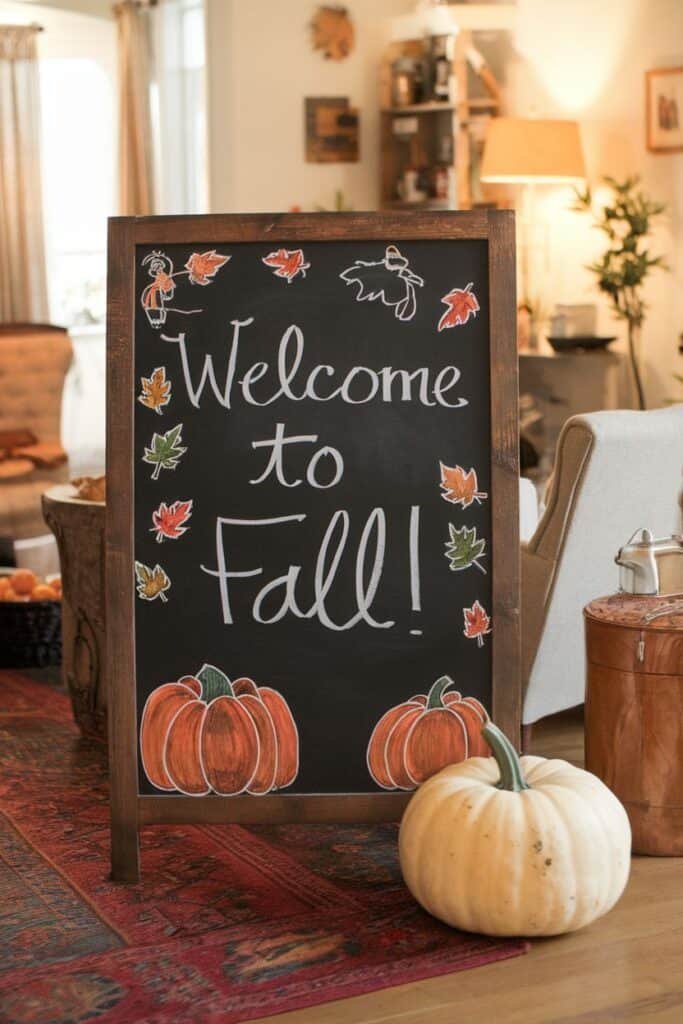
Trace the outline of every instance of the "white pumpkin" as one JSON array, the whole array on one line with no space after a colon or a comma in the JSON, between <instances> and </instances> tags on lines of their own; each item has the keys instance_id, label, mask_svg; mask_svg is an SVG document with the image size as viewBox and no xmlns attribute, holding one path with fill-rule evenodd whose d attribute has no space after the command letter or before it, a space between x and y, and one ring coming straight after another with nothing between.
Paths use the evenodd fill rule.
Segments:
<instances>
[{"instance_id":1,"label":"white pumpkin","mask_svg":"<svg viewBox=\"0 0 683 1024\"><path fill-rule=\"evenodd\" d=\"M490 722L482 731L495 755L490 758L476 757L443 769L420 786L404 812L399 839L400 862L405 882L416 900L432 915L458 929L495 936L547 936L572 931L585 926L611 909L625 889L630 867L631 833L628 818L620 802L597 777L564 761L530 756L519 758L510 741Z\"/></svg>"}]
</instances>

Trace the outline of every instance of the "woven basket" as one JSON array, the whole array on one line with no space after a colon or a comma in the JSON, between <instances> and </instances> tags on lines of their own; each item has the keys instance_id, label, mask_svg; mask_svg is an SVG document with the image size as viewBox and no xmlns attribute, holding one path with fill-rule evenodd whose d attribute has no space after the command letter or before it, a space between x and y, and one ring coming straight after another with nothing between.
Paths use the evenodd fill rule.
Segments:
<instances>
[{"instance_id":1,"label":"woven basket","mask_svg":"<svg viewBox=\"0 0 683 1024\"><path fill-rule=\"evenodd\" d=\"M45 601L13 602L0 601L0 667L9 668L38 667L60 664L62 648L61 637L61 602Z\"/></svg>"}]
</instances>

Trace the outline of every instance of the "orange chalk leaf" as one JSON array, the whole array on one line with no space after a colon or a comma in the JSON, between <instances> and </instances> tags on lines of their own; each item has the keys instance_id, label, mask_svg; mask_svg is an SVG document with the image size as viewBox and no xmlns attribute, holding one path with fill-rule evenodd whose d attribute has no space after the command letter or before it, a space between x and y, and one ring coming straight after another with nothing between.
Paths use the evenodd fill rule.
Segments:
<instances>
[{"instance_id":1,"label":"orange chalk leaf","mask_svg":"<svg viewBox=\"0 0 683 1024\"><path fill-rule=\"evenodd\" d=\"M150 378L141 377L141 393L138 398L140 403L161 415L163 407L169 404L171 396L171 382L166 380L166 374L165 367L159 367L154 369Z\"/></svg>"},{"instance_id":2,"label":"orange chalk leaf","mask_svg":"<svg viewBox=\"0 0 683 1024\"><path fill-rule=\"evenodd\" d=\"M171 586L171 581L161 566L157 564L152 568L136 560L135 565L135 572L137 580L137 595L144 600L152 601L158 597L164 602L168 601L165 593Z\"/></svg>"},{"instance_id":3,"label":"orange chalk leaf","mask_svg":"<svg viewBox=\"0 0 683 1024\"><path fill-rule=\"evenodd\" d=\"M189 272L189 279L192 284L208 285L219 269L227 263L231 257L218 254L215 249L200 253L193 253L185 265L185 269Z\"/></svg>"},{"instance_id":4,"label":"orange chalk leaf","mask_svg":"<svg viewBox=\"0 0 683 1024\"><path fill-rule=\"evenodd\" d=\"M462 466L449 467L440 462L442 498L453 504L459 504L464 510L475 502L480 503L488 497L487 493L478 491L478 481L476 472L472 467L466 472Z\"/></svg>"}]
</instances>

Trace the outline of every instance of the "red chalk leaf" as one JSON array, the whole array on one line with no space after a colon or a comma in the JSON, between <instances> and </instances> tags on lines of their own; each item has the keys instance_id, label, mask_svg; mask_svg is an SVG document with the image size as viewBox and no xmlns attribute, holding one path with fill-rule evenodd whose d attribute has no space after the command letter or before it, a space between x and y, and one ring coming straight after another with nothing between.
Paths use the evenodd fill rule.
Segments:
<instances>
[{"instance_id":1,"label":"red chalk leaf","mask_svg":"<svg viewBox=\"0 0 683 1024\"><path fill-rule=\"evenodd\" d=\"M176 501L169 506L163 501L157 510L152 513L153 525L152 530L156 532L156 540L160 543L165 539L177 539L185 533L187 528L184 524L191 518L193 501L188 501Z\"/></svg>"},{"instance_id":2,"label":"red chalk leaf","mask_svg":"<svg viewBox=\"0 0 683 1024\"><path fill-rule=\"evenodd\" d=\"M466 324L470 317L474 317L480 308L477 298L471 291L472 281L464 289L454 288L442 298L442 302L448 306L447 310L442 316L438 325L439 332L445 329Z\"/></svg>"},{"instance_id":3,"label":"red chalk leaf","mask_svg":"<svg viewBox=\"0 0 683 1024\"><path fill-rule=\"evenodd\" d=\"M465 625L464 632L465 637L477 640L479 646L483 646L483 637L491 632L491 622L490 618L478 600L475 601L471 608L467 608L463 609Z\"/></svg>"}]
</instances>

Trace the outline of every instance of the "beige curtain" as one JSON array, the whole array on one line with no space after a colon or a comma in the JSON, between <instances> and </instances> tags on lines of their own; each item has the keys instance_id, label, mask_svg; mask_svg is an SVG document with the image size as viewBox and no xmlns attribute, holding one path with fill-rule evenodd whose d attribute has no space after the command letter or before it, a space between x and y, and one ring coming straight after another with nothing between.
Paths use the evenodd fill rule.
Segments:
<instances>
[{"instance_id":1,"label":"beige curtain","mask_svg":"<svg viewBox=\"0 0 683 1024\"><path fill-rule=\"evenodd\" d=\"M118 30L119 102L119 210L122 215L146 215L154 212L153 180L153 139L149 92L151 71L150 66L149 13L146 6L135 0L125 0L114 7Z\"/></svg>"},{"instance_id":2,"label":"beige curtain","mask_svg":"<svg viewBox=\"0 0 683 1024\"><path fill-rule=\"evenodd\" d=\"M1 25L0 30L0 322L46 322L48 313L40 167L40 117L38 68L36 46L37 28L33 26Z\"/></svg>"}]
</instances>

